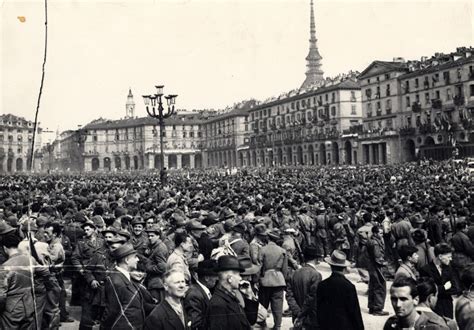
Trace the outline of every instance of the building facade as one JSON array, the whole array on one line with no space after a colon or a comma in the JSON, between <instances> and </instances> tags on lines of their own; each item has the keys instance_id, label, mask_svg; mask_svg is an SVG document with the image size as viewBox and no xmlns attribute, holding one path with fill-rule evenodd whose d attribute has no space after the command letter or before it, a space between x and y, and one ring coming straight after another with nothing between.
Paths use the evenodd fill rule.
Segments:
<instances>
[{"instance_id":1,"label":"building facade","mask_svg":"<svg viewBox=\"0 0 474 330\"><path fill-rule=\"evenodd\" d=\"M242 151L240 157L244 160L243 164L250 166L319 165L334 164L350 164L357 163L359 156L353 146L342 147L341 132L362 124L362 116L360 88L357 82L356 73L351 73L334 79L327 79L318 86L314 86L310 89L303 89L292 91L277 98L270 99L251 109L249 113L250 132L248 136L249 151Z\"/></svg>"},{"instance_id":2,"label":"building facade","mask_svg":"<svg viewBox=\"0 0 474 330\"><path fill-rule=\"evenodd\" d=\"M13 173L26 171L30 169L31 146L33 137L34 123L23 118L10 114L0 115L0 173ZM42 129L38 125L35 140L35 154L34 169L37 171L41 169L41 154L40 150L42 142L42 136L41 138Z\"/></svg>"}]
</instances>

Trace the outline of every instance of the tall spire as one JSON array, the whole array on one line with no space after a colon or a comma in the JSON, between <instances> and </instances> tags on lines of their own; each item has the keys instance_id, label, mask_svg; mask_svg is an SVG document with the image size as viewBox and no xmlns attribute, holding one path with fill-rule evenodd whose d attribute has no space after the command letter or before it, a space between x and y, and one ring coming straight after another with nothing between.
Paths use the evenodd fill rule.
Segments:
<instances>
[{"instance_id":1,"label":"tall spire","mask_svg":"<svg viewBox=\"0 0 474 330\"><path fill-rule=\"evenodd\" d=\"M315 22L313 6L313 0L311 0L310 5L310 38L309 42L310 44L309 48L309 52L306 58L307 63L306 78L301 87L302 88L306 88L318 83L323 80L323 72L321 69L322 64L321 63L322 57L319 52L317 47L317 43Z\"/></svg>"},{"instance_id":2,"label":"tall spire","mask_svg":"<svg viewBox=\"0 0 474 330\"><path fill-rule=\"evenodd\" d=\"M134 116L135 103L133 99L133 95L131 91L131 88L129 88L129 92L127 97L126 108L126 117L124 118L133 118Z\"/></svg>"}]
</instances>

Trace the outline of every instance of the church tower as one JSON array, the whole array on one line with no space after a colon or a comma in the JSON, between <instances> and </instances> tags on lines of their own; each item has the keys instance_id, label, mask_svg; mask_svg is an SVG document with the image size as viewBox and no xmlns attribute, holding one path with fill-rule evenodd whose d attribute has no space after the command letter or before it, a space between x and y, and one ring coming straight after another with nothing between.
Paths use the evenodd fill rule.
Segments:
<instances>
[{"instance_id":1,"label":"church tower","mask_svg":"<svg viewBox=\"0 0 474 330\"><path fill-rule=\"evenodd\" d=\"M126 108L126 114L125 118L134 118L135 103L133 99L133 95L131 91L131 89L129 89L129 93L127 97Z\"/></svg>"},{"instance_id":2,"label":"church tower","mask_svg":"<svg viewBox=\"0 0 474 330\"><path fill-rule=\"evenodd\" d=\"M310 5L310 33L309 48L309 52L306 58L307 63L306 78L301 87L302 88L306 88L318 83L324 79L323 75L323 71L321 69L322 64L321 63L322 57L319 52L317 46L315 23L314 13L313 6L313 0L311 0Z\"/></svg>"}]
</instances>

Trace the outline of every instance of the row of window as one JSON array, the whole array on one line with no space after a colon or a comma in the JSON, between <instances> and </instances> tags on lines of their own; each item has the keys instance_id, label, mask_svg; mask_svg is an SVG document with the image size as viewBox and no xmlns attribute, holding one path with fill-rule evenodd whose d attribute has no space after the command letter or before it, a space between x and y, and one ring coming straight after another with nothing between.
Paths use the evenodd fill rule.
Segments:
<instances>
[{"instance_id":1,"label":"row of window","mask_svg":"<svg viewBox=\"0 0 474 330\"><path fill-rule=\"evenodd\" d=\"M14 141L14 137L12 135L8 135L7 141L9 142L13 142ZM23 136L20 135L16 137L18 142L22 142L23 140ZM5 140L5 136L2 134L0 134L0 142L6 141ZM32 140L32 136L28 136L28 142L31 142Z\"/></svg>"},{"instance_id":2,"label":"row of window","mask_svg":"<svg viewBox=\"0 0 474 330\"><path fill-rule=\"evenodd\" d=\"M450 71L446 71L441 73L435 73L429 76L425 76L422 78L416 78L409 80L402 81L402 85L404 93L409 93L411 88L412 87L416 89L425 89L432 88L436 87L439 83L443 82L446 86L452 83L452 78L451 80L452 75ZM457 68L455 72L455 77L458 81L462 79L462 68ZM469 66L469 78L472 78L474 71L474 66Z\"/></svg>"},{"instance_id":3,"label":"row of window","mask_svg":"<svg viewBox=\"0 0 474 330\"><path fill-rule=\"evenodd\" d=\"M256 119L261 119L265 117L278 116L284 113L289 113L289 111L306 109L307 107L320 106L329 103L329 96L331 96L330 103L336 103L336 92L332 92L324 95L324 103L323 100L323 95L316 96L305 99L292 102L288 104L280 105L276 106L276 113L272 113L272 108L265 109L257 111L251 113L251 120L253 121ZM351 102L356 102L356 96L355 91L351 91ZM245 119L248 120L248 118Z\"/></svg>"}]
</instances>

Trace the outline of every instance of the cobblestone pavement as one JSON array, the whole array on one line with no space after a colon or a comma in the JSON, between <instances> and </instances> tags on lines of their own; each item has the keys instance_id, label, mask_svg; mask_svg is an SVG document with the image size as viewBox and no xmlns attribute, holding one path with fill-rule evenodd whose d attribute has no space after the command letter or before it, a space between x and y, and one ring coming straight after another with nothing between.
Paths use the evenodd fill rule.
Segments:
<instances>
[{"instance_id":1,"label":"cobblestone pavement","mask_svg":"<svg viewBox=\"0 0 474 330\"><path fill-rule=\"evenodd\" d=\"M382 329L385 322L388 316L385 317L375 316L368 314L367 301L367 297L366 293L367 289L367 285L363 283L357 283L359 277L356 270L352 269L350 273L345 276L355 285L357 290L363 318L365 329L372 330ZM75 330L79 328L79 323L81 307L69 307L71 316L77 321L70 323L63 323L60 328L66 330ZM330 274L330 268L326 263L322 263L317 266L318 271L322 274L323 279L327 278ZM287 330L292 328L292 321L291 317L284 317L282 325L282 330ZM390 303L388 294L385 305L386 312L387 310L393 316L393 309ZM273 324L271 313L269 313L270 315L266 322L270 328L274 325ZM391 283L387 282L387 289L390 287ZM68 297L70 297L70 293L68 290ZM284 308L287 308L286 302ZM96 327L97 330L100 328Z\"/></svg>"}]
</instances>

